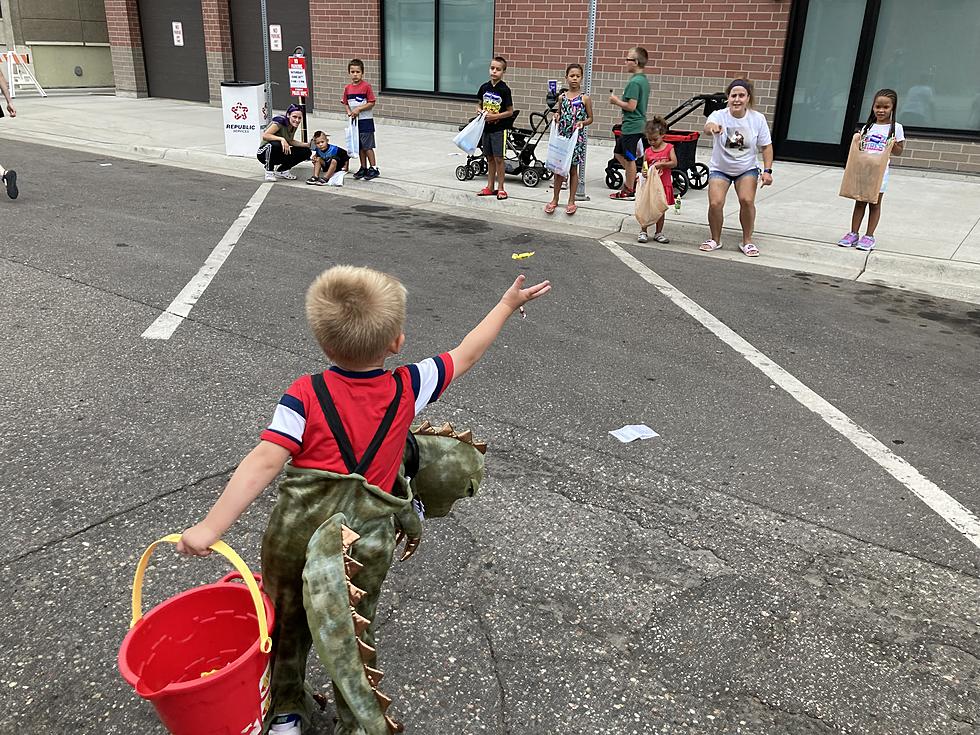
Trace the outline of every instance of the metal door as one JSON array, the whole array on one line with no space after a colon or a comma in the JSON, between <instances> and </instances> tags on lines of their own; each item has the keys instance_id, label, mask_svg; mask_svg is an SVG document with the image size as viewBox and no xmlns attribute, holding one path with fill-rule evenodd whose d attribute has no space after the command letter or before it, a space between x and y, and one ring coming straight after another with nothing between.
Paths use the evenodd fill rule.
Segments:
<instances>
[{"instance_id":1,"label":"metal door","mask_svg":"<svg viewBox=\"0 0 980 735\"><path fill-rule=\"evenodd\" d=\"M156 0L138 0L148 92L150 96L206 102L210 100L201 0L169 0L163 3Z\"/></svg>"},{"instance_id":2,"label":"metal door","mask_svg":"<svg viewBox=\"0 0 980 735\"><path fill-rule=\"evenodd\" d=\"M303 47L307 58L307 79L310 95L307 99L308 108L313 109L313 64L311 50L309 0L276 0L267 2L268 25L280 25L282 36L282 51L270 51L270 73L273 84L273 105L277 113L290 104L287 61L288 57L298 45ZM263 33L269 34L269 28L262 29L260 0L229 0L235 73L237 81L263 82L265 77L263 54Z\"/></svg>"}]
</instances>

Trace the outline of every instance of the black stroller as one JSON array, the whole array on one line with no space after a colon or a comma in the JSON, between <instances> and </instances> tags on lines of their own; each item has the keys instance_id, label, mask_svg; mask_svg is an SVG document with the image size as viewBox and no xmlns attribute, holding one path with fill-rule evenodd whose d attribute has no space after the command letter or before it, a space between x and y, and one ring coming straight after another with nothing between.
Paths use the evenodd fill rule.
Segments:
<instances>
[{"instance_id":1,"label":"black stroller","mask_svg":"<svg viewBox=\"0 0 980 735\"><path fill-rule=\"evenodd\" d=\"M553 174L545 168L544 162L536 157L536 148L549 128L554 105L550 105L543 113L531 112L529 116L530 129L515 127L507 131L504 161L505 175L520 176L525 186L534 188L540 181L552 178ZM457 179L461 181L471 180L479 175L485 175L488 170L488 164L482 150L468 156L465 164L457 166L455 173ZM512 120L516 121L520 113L515 110ZM458 129L463 130L464 125Z\"/></svg>"},{"instance_id":2,"label":"black stroller","mask_svg":"<svg viewBox=\"0 0 980 735\"><path fill-rule=\"evenodd\" d=\"M672 180L675 196L682 197L689 188L700 190L707 186L709 170L705 164L696 162L696 152L700 132L680 132L672 129L675 124L703 106L703 114L706 118L713 112L724 108L727 103L724 93L701 94L693 96L665 116L669 131L664 137L665 141L673 144L678 164L672 171ZM625 184L621 164L613 157L608 162L605 171L605 183L609 189L619 189ZM620 125L615 125L612 130L617 138L621 135Z\"/></svg>"}]
</instances>

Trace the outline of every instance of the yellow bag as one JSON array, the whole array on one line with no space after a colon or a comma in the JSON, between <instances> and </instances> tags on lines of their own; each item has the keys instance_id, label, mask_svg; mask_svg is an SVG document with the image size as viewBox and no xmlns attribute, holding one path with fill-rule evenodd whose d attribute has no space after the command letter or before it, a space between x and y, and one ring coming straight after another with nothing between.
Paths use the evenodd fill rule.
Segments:
<instances>
[{"instance_id":1,"label":"yellow bag","mask_svg":"<svg viewBox=\"0 0 980 735\"><path fill-rule=\"evenodd\" d=\"M655 224L669 207L667 203L664 189L659 172L652 167L648 174L638 178L639 185L635 197L635 204L634 215L641 227L645 228Z\"/></svg>"},{"instance_id":2,"label":"yellow bag","mask_svg":"<svg viewBox=\"0 0 980 735\"><path fill-rule=\"evenodd\" d=\"M862 150L861 145L862 134L858 132L853 136L839 192L839 196L863 202L877 203L892 148L895 142L893 138L887 141L884 151L872 153Z\"/></svg>"}]
</instances>

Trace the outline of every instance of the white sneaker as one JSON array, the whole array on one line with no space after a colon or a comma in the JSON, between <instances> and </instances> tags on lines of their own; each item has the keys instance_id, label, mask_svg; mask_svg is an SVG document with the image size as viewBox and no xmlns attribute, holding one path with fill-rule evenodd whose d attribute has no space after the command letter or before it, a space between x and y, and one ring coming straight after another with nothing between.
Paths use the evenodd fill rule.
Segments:
<instances>
[{"instance_id":1,"label":"white sneaker","mask_svg":"<svg viewBox=\"0 0 980 735\"><path fill-rule=\"evenodd\" d=\"M640 232L638 236L637 241L639 243L647 243L648 241L648 233L644 232Z\"/></svg>"},{"instance_id":2,"label":"white sneaker","mask_svg":"<svg viewBox=\"0 0 980 735\"><path fill-rule=\"evenodd\" d=\"M300 716L293 714L281 715L275 717L272 722L269 732L278 735L302 735L301 728L301 721Z\"/></svg>"},{"instance_id":3,"label":"white sneaker","mask_svg":"<svg viewBox=\"0 0 980 735\"><path fill-rule=\"evenodd\" d=\"M661 233L657 233L653 236L653 240L659 243L666 244L670 242L666 236Z\"/></svg>"},{"instance_id":4,"label":"white sneaker","mask_svg":"<svg viewBox=\"0 0 980 735\"><path fill-rule=\"evenodd\" d=\"M287 180L295 180L298 178L289 171L274 171L273 173L275 177L280 179Z\"/></svg>"},{"instance_id":5,"label":"white sneaker","mask_svg":"<svg viewBox=\"0 0 980 735\"><path fill-rule=\"evenodd\" d=\"M277 177L274 172L270 171L266 171L263 179L267 182L271 182L275 181Z\"/></svg>"}]
</instances>

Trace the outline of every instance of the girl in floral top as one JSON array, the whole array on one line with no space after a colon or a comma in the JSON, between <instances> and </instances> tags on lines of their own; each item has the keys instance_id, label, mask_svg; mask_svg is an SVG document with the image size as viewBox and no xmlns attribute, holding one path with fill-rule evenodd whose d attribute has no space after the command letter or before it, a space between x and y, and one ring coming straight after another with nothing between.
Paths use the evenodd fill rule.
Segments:
<instances>
[{"instance_id":1,"label":"girl in floral top","mask_svg":"<svg viewBox=\"0 0 980 735\"><path fill-rule=\"evenodd\" d=\"M558 134L564 137L570 137L573 131L577 131L578 136L569 173L568 204L565 210L566 214L573 215L577 209L575 198L578 182L578 166L585 158L586 135L584 128L593 122L591 97L582 93L581 86L584 72L581 64L573 63L566 67L566 80L567 90L559 98L558 103L557 120ZM557 208L562 185L566 177L555 175L552 201L545 205L544 211L548 214L553 214Z\"/></svg>"}]
</instances>

